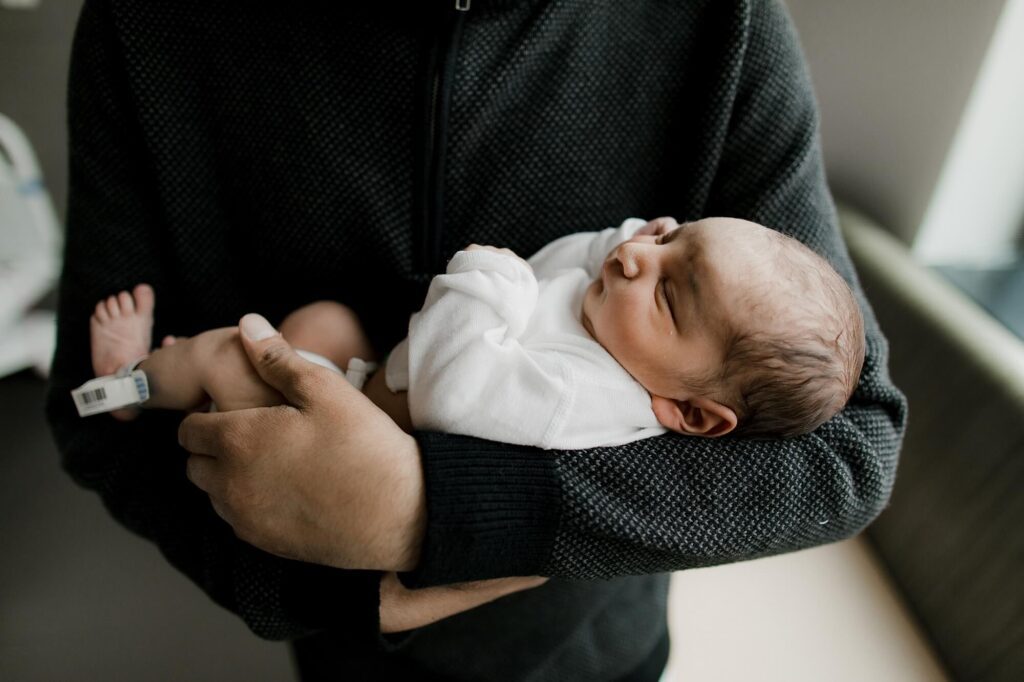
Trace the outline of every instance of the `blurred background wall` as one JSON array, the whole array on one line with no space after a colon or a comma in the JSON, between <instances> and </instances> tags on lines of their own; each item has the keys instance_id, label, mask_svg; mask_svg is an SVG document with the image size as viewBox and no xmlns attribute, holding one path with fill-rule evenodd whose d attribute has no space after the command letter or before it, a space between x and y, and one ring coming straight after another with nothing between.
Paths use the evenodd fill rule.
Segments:
<instances>
[{"instance_id":1,"label":"blurred background wall","mask_svg":"<svg viewBox=\"0 0 1024 682\"><path fill-rule=\"evenodd\" d=\"M1006 0L854 0L787 0L807 55L822 114L822 134L830 183L836 195L851 203L908 242L914 238L929 203Z\"/></svg>"},{"instance_id":2,"label":"blurred background wall","mask_svg":"<svg viewBox=\"0 0 1024 682\"><path fill-rule=\"evenodd\" d=\"M59 216L63 219L66 201L67 165L65 118L65 92L73 31L82 0L43 0L32 9L12 9L9 2L0 2L0 111L17 123L29 138L34 147Z\"/></svg>"}]
</instances>

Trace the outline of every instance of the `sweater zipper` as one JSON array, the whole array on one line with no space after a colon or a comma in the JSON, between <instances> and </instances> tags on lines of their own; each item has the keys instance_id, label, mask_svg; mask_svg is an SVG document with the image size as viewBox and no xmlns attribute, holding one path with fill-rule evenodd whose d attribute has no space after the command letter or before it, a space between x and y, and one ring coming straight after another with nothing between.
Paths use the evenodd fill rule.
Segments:
<instances>
[{"instance_id":1,"label":"sweater zipper","mask_svg":"<svg viewBox=\"0 0 1024 682\"><path fill-rule=\"evenodd\" d=\"M426 127L423 143L420 198L422 229L421 268L431 274L444 270L444 261L442 252L444 208L444 169L449 112L457 51L465 16L470 7L471 0L450 0L455 8L446 10L442 29L437 36L429 52L430 87L426 105Z\"/></svg>"}]
</instances>

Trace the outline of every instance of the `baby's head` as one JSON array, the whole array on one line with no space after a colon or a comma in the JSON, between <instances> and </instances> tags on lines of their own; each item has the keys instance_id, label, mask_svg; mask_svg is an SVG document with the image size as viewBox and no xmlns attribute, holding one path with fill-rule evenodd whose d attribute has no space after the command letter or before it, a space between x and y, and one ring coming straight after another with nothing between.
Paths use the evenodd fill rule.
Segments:
<instances>
[{"instance_id":1,"label":"baby's head","mask_svg":"<svg viewBox=\"0 0 1024 682\"><path fill-rule=\"evenodd\" d=\"M799 242L755 223L732 218L707 218L658 236L637 236L610 251L599 278L588 287L583 304L583 325L652 396L652 407L662 426L690 435L717 436L732 432L752 437L786 437L809 432L841 410L857 383L864 356L863 320L850 288L826 261Z\"/></svg>"}]
</instances>

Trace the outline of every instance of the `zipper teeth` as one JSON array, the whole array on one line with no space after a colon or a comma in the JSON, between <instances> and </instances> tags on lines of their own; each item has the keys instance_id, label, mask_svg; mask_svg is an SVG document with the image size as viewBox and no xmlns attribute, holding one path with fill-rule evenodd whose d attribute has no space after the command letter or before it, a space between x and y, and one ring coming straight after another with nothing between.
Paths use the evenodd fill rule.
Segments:
<instances>
[{"instance_id":1,"label":"zipper teeth","mask_svg":"<svg viewBox=\"0 0 1024 682\"><path fill-rule=\"evenodd\" d=\"M427 123L426 164L424 184L424 217L423 268L432 273L434 266L438 225L439 220L437 202L437 157L440 153L438 142L440 118L441 114L440 109L441 84L443 69L443 58L439 57L435 63L430 96L430 113Z\"/></svg>"},{"instance_id":2,"label":"zipper teeth","mask_svg":"<svg viewBox=\"0 0 1024 682\"><path fill-rule=\"evenodd\" d=\"M469 7L468 0L456 0L456 9L460 9L460 2L466 7L449 18L448 29L445 33L446 40L444 44L438 43L436 61L434 65L433 82L430 98L430 115L428 121L426 160L424 227L424 268L430 273L442 266L443 178L445 111L452 84L455 55L463 18Z\"/></svg>"},{"instance_id":3,"label":"zipper teeth","mask_svg":"<svg viewBox=\"0 0 1024 682\"><path fill-rule=\"evenodd\" d=\"M439 102L442 68L437 68L434 75L431 96L430 110L431 114L429 122L428 149L428 158L433 165L438 132L438 127L440 115L439 108Z\"/></svg>"}]
</instances>

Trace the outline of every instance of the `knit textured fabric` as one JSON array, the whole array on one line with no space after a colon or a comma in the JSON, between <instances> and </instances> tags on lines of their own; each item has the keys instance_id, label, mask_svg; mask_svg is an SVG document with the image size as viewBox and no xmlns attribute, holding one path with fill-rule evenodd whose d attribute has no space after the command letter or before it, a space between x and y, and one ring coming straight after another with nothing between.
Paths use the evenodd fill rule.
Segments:
<instances>
[{"instance_id":1,"label":"knit textured fabric","mask_svg":"<svg viewBox=\"0 0 1024 682\"><path fill-rule=\"evenodd\" d=\"M132 423L76 416L68 390L91 377L87 320L98 299L143 281L157 293L154 339L235 324L243 314L258 310L276 324L292 309L318 299L339 300L356 310L380 352L400 340L430 281L454 252L471 241L511 248L524 257L564 234L616 225L629 216L733 216L754 220L795 237L826 257L860 294L823 176L814 99L792 27L777 0L477 1L457 18L451 3L385 3L355 10L344 3L213 3L188 0L88 0L76 35L69 92L71 167L65 267L61 283L58 340L47 411L66 468L79 483L97 491L119 522L155 542L170 561L264 638L290 638L328 630L335 645L376 642L378 574L322 568L270 556L239 541L184 476L185 453L175 443L179 415L148 412ZM830 542L856 534L882 510L892 488L906 405L888 377L886 343L863 297L868 351L860 383L847 409L812 434L785 441L708 440L667 435L619 447L559 453L432 433L419 433L430 514L421 561L403 580L414 585L531 574L590 579L656 573L755 558ZM496 679L612 679L640 661L664 628L664 580L622 578L593 584L553 581L533 595L519 595L426 629L410 641L471 648L501 659L502 673L420 648L418 663L443 675ZM517 638L502 634L502 613L528 603L538 615Z\"/></svg>"}]
</instances>

